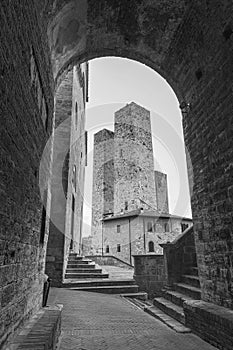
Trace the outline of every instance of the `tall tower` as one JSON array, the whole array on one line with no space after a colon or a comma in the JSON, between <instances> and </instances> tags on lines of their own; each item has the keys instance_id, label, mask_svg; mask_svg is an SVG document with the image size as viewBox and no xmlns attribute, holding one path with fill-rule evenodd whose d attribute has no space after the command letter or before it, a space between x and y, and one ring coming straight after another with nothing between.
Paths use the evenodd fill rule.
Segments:
<instances>
[{"instance_id":1,"label":"tall tower","mask_svg":"<svg viewBox=\"0 0 233 350\"><path fill-rule=\"evenodd\" d=\"M144 108L132 102L115 113L114 160L114 214L118 214L123 211L141 208L153 210L157 210L156 191L155 186L153 153L151 129L150 112Z\"/></svg>"},{"instance_id":2,"label":"tall tower","mask_svg":"<svg viewBox=\"0 0 233 350\"><path fill-rule=\"evenodd\" d=\"M114 132L104 129L94 135L94 145L93 168L93 179L92 202L92 229L93 245L99 254L102 248L102 224L101 220L104 214L108 213L113 212L114 204L114 136Z\"/></svg>"}]
</instances>

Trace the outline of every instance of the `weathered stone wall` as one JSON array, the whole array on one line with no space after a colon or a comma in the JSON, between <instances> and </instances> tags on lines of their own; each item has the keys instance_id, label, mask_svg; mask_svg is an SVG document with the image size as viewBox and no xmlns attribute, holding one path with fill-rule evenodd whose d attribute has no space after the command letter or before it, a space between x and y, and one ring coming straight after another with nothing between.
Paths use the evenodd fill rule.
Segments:
<instances>
[{"instance_id":1,"label":"weathered stone wall","mask_svg":"<svg viewBox=\"0 0 233 350\"><path fill-rule=\"evenodd\" d=\"M134 259L134 278L139 287L139 291L143 291L148 293L148 297L151 299L157 296L160 296L162 288L166 285L166 281L165 264L163 255L137 255L133 257Z\"/></svg>"},{"instance_id":2,"label":"weathered stone wall","mask_svg":"<svg viewBox=\"0 0 233 350\"><path fill-rule=\"evenodd\" d=\"M118 214L122 211L128 210L130 211L138 208L157 209L154 174L154 165L152 141L151 131L150 112L135 103L131 103L115 113L114 160L114 214Z\"/></svg>"},{"instance_id":3,"label":"weathered stone wall","mask_svg":"<svg viewBox=\"0 0 233 350\"><path fill-rule=\"evenodd\" d=\"M102 227L101 220L105 212L113 212L113 184L114 186L113 178L114 160L113 162L114 148L114 134L111 130L103 129L94 135L94 144L93 167L93 179L92 202L92 226L93 246L96 253L100 253L102 250Z\"/></svg>"},{"instance_id":4,"label":"weathered stone wall","mask_svg":"<svg viewBox=\"0 0 233 350\"><path fill-rule=\"evenodd\" d=\"M53 84L46 32L43 30L44 26L41 15L41 3L34 1L27 1L13 2L2 0L0 8L0 21L1 25L0 38L0 166L0 348L2 348L14 329L23 324L25 320L41 306L43 285L44 260L48 234L48 218L50 203L50 190L48 177L51 153L51 143L48 149L48 153L44 160L44 167L40 170L40 164L44 148L52 130L53 116ZM39 186L39 179L42 195L42 199ZM42 200L45 204L43 210Z\"/></svg>"},{"instance_id":5,"label":"weathered stone wall","mask_svg":"<svg viewBox=\"0 0 233 350\"><path fill-rule=\"evenodd\" d=\"M156 193L157 199L156 197L157 203L157 208L160 213L169 213L168 194L167 179L167 175L161 172L157 171L154 172L155 176L155 185Z\"/></svg>"},{"instance_id":6,"label":"weathered stone wall","mask_svg":"<svg viewBox=\"0 0 233 350\"><path fill-rule=\"evenodd\" d=\"M74 69L72 96L72 109L71 128L70 151L70 160L68 182L67 205L66 205L65 244L65 255L64 259L66 267L66 264L68 257L70 245L70 241L72 238L72 249L80 255L81 249L82 228L83 216L84 188L86 157L85 151L86 140L85 123L86 119L85 110L87 96L86 95L87 74L88 74L86 63L80 66L76 66ZM65 272L65 267L63 273Z\"/></svg>"}]
</instances>

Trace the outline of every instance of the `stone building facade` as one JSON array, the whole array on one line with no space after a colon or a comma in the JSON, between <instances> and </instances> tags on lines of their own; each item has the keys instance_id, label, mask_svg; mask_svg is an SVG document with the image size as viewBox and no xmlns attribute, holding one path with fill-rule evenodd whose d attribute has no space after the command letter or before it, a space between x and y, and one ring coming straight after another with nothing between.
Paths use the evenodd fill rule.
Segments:
<instances>
[{"instance_id":1,"label":"stone building facade","mask_svg":"<svg viewBox=\"0 0 233 350\"><path fill-rule=\"evenodd\" d=\"M192 225L192 219L177 216L168 214L159 214L156 212L140 210L141 209L103 219L102 236L103 237L102 246L104 255L112 255L128 263L133 264L133 255L148 254L162 254L163 250L160 245L169 241L172 241L186 229Z\"/></svg>"},{"instance_id":2,"label":"stone building facade","mask_svg":"<svg viewBox=\"0 0 233 350\"><path fill-rule=\"evenodd\" d=\"M50 233L47 246L46 267L45 272L53 279L53 285L61 285L63 280L69 252L70 249L77 253L81 253L84 190L85 168L87 160L87 133L85 130L85 105L87 97L87 91L86 87L88 79L88 72L87 63L74 67L60 86L57 92L56 111L54 142L52 189L52 196L50 220Z\"/></svg>"}]
</instances>

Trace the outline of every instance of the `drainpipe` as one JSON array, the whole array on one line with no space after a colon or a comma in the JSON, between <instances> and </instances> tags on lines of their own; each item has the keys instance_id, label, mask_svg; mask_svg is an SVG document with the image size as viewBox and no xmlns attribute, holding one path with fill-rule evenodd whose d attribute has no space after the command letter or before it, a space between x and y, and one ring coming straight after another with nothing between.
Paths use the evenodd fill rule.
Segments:
<instances>
[{"instance_id":1,"label":"drainpipe","mask_svg":"<svg viewBox=\"0 0 233 350\"><path fill-rule=\"evenodd\" d=\"M132 258L131 243L131 222L129 217L129 251L130 263L132 266Z\"/></svg>"}]
</instances>

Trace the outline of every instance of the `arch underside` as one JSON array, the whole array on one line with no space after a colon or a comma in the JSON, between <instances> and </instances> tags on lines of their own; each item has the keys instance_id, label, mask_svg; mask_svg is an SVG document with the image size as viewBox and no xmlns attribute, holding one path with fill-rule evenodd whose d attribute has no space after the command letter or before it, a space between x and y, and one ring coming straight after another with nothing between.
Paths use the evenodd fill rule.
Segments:
<instances>
[{"instance_id":1,"label":"arch underside","mask_svg":"<svg viewBox=\"0 0 233 350\"><path fill-rule=\"evenodd\" d=\"M113 56L132 59L144 64L148 66L156 71L165 78L172 87L180 100L182 99L182 89L178 86L178 82L166 68L166 61L169 54L169 49L174 37L185 14L185 5L184 1L171 1L167 0L162 2L154 1L150 1L132 0L125 2L125 0L116 1L83 1L80 0L76 1L70 1L61 7L61 4L57 4L57 11L55 9L48 27L48 36L51 53L54 77L57 86L69 70L76 64L96 58L100 57Z\"/></svg>"}]
</instances>

